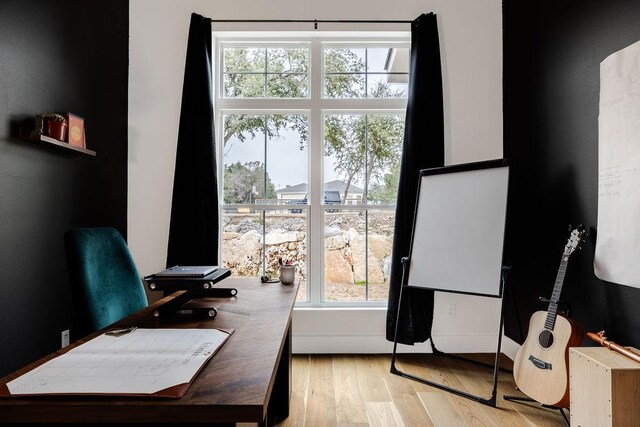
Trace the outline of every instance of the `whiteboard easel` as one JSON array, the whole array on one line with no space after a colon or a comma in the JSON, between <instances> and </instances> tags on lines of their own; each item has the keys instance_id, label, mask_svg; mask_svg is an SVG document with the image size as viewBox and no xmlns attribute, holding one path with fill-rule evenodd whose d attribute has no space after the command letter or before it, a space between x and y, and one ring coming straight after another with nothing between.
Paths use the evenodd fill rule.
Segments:
<instances>
[{"instance_id":1,"label":"whiteboard easel","mask_svg":"<svg viewBox=\"0 0 640 427\"><path fill-rule=\"evenodd\" d=\"M402 372L395 367L395 359L398 341L398 328L404 292L409 288L413 288L498 298L502 299L507 267L503 267L503 251L506 216L509 168L506 160L500 159L421 170L409 256L402 259L403 273L391 365L392 373L495 407L503 322L502 303L498 331L498 340L494 366L493 388L491 397L483 398ZM434 353L444 354L436 349L432 337L430 341Z\"/></svg>"}]
</instances>

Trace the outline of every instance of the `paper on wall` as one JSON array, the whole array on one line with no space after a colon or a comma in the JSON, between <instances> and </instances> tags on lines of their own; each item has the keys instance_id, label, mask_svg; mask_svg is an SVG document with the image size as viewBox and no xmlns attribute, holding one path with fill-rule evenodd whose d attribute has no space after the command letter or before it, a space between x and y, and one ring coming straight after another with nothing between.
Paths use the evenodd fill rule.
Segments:
<instances>
[{"instance_id":1,"label":"paper on wall","mask_svg":"<svg viewBox=\"0 0 640 427\"><path fill-rule=\"evenodd\" d=\"M598 230L594 263L595 274L599 279L640 288L640 41L605 58L600 66L599 156Z\"/></svg>"}]
</instances>

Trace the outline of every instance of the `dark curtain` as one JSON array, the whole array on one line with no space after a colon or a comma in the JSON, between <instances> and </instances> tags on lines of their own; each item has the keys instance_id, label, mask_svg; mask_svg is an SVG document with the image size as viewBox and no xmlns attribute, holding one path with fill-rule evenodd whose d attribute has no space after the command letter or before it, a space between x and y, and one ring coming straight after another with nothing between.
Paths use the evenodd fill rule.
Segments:
<instances>
[{"instance_id":1,"label":"dark curtain","mask_svg":"<svg viewBox=\"0 0 640 427\"><path fill-rule=\"evenodd\" d=\"M172 201L167 262L167 266L180 265L218 265L218 204L213 113L212 62L212 36L210 19L192 13L190 23L183 88Z\"/></svg>"},{"instance_id":2,"label":"dark curtain","mask_svg":"<svg viewBox=\"0 0 640 427\"><path fill-rule=\"evenodd\" d=\"M409 255L419 176L420 170L444 165L443 93L437 20L435 14L423 14L412 23L410 77L402 158L396 212L387 317L386 340L393 341L397 322L399 322L398 342L412 345L416 342L423 342L430 338L433 313L434 292L429 290L407 288L403 295L402 312L398 314L398 305L403 276L401 258Z\"/></svg>"}]
</instances>

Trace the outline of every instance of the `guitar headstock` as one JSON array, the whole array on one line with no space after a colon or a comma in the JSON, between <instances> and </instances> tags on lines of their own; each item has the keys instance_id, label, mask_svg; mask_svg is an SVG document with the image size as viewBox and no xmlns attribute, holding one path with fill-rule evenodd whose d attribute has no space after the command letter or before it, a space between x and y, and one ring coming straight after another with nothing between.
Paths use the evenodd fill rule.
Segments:
<instances>
[{"instance_id":1,"label":"guitar headstock","mask_svg":"<svg viewBox=\"0 0 640 427\"><path fill-rule=\"evenodd\" d=\"M581 248L581 244L583 243L587 236L587 232L584 226L581 225L574 229L573 229L565 247L564 255L570 255L576 250Z\"/></svg>"}]
</instances>

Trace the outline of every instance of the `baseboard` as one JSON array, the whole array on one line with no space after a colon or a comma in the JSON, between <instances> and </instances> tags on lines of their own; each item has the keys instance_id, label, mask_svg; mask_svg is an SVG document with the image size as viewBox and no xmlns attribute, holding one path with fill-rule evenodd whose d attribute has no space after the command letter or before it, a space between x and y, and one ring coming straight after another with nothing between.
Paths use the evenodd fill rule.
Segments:
<instances>
[{"instance_id":1,"label":"baseboard","mask_svg":"<svg viewBox=\"0 0 640 427\"><path fill-rule=\"evenodd\" d=\"M364 354L368 353L389 354L393 351L393 343L386 340L386 307L364 308L342 307L344 308L295 308L293 316L292 348L294 353L303 354ZM473 323L456 324L452 318L437 319L441 327L435 329L433 340L437 349L447 353L495 353L497 346L497 336L493 325L486 321ZM431 353L431 344L427 342L413 345L399 345L397 351L401 353ZM512 340L503 336L501 352L513 359L520 346Z\"/></svg>"},{"instance_id":2,"label":"baseboard","mask_svg":"<svg viewBox=\"0 0 640 427\"><path fill-rule=\"evenodd\" d=\"M502 349L502 353L511 359L512 361L515 360L516 355L521 346L521 345L516 342L507 336L503 336L503 339L501 347Z\"/></svg>"},{"instance_id":3,"label":"baseboard","mask_svg":"<svg viewBox=\"0 0 640 427\"><path fill-rule=\"evenodd\" d=\"M383 354L393 352L393 343L386 340L385 336L381 335L355 336L338 336L334 335L328 336L321 336L315 335L311 336L299 335L294 334L292 342L293 354ZM434 336L433 339L437 349L449 353L495 353L497 345L497 335L447 335L445 336ZM428 341L424 343L418 343L412 346L398 344L397 353L431 353L431 346Z\"/></svg>"}]
</instances>

